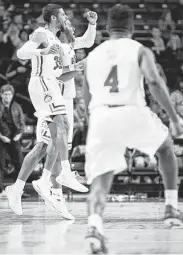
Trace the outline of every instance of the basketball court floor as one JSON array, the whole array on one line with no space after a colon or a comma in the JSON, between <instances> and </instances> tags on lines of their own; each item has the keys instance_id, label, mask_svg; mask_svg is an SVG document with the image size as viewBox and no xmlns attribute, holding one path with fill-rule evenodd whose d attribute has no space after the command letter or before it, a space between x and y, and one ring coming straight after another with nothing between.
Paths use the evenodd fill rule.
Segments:
<instances>
[{"instance_id":1,"label":"basketball court floor","mask_svg":"<svg viewBox=\"0 0 183 255\"><path fill-rule=\"evenodd\" d=\"M0 254L84 254L83 244L84 238L87 228L87 210L85 202L67 202L69 209L76 218L74 222L65 220L56 213L47 209L41 200L33 201L23 202L23 206L24 212L23 216L15 216L8 207L7 199L0 199ZM163 224L162 220L164 209L163 203L147 202L134 202L124 203L107 203L107 207L104 215L105 231L106 237L108 238L109 254L183 254L183 229L169 229ZM180 209L183 210L183 203L180 203Z\"/></svg>"}]
</instances>

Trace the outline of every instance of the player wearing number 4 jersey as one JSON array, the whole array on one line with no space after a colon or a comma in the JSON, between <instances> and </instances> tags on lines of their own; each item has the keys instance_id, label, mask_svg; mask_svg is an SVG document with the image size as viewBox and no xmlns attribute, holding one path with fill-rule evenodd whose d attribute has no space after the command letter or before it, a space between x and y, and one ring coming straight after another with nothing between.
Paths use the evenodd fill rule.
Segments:
<instances>
[{"instance_id":1,"label":"player wearing number 4 jersey","mask_svg":"<svg viewBox=\"0 0 183 255\"><path fill-rule=\"evenodd\" d=\"M131 36L133 32L133 12L128 6L119 4L110 9L108 15L108 27L110 34L110 39L99 46L88 56L86 64L85 75L85 99L90 111L88 135L86 149L86 161L85 168L88 184L91 184L90 194L88 200L88 232L85 239L86 251L94 254L103 253L107 253L107 249L105 241L102 219L106 195L109 191L111 187L113 179L113 175L121 171L126 168L126 164L124 156L126 147L137 149L151 156L157 153L159 160L159 169L161 172L165 189L165 213L164 222L170 226L178 226L182 225L182 218L178 210L177 179L177 164L173 148L172 140L169 135L168 130L162 123L160 119L146 106L144 95L143 82L145 78L149 85L150 90L155 99L159 102L169 115L172 123L174 136L178 136L182 134L183 130L169 96L163 79L159 76L154 57L152 52L136 41L132 40Z\"/></svg>"}]
</instances>

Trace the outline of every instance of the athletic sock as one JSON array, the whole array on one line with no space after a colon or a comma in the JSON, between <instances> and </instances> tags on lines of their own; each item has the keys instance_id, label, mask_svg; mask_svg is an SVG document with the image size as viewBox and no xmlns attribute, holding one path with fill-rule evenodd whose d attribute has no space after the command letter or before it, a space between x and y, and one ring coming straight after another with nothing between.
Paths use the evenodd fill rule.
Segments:
<instances>
[{"instance_id":1,"label":"athletic sock","mask_svg":"<svg viewBox=\"0 0 183 255\"><path fill-rule=\"evenodd\" d=\"M62 170L62 174L65 175L71 174L72 172L71 173L71 169L70 165L69 160L63 160L65 161L61 161Z\"/></svg>"},{"instance_id":2,"label":"athletic sock","mask_svg":"<svg viewBox=\"0 0 183 255\"><path fill-rule=\"evenodd\" d=\"M50 184L51 171L48 170L44 168L43 171L42 175L40 179L45 182L48 182Z\"/></svg>"},{"instance_id":3,"label":"athletic sock","mask_svg":"<svg viewBox=\"0 0 183 255\"><path fill-rule=\"evenodd\" d=\"M176 209L178 209L178 192L177 190L173 190L172 188L172 190L168 189L169 190L165 190L165 205L170 205Z\"/></svg>"},{"instance_id":4,"label":"athletic sock","mask_svg":"<svg viewBox=\"0 0 183 255\"><path fill-rule=\"evenodd\" d=\"M91 227L96 227L96 228L102 236L104 233L103 224L101 216L97 214L93 214L89 216L88 219L88 225L89 227L93 226Z\"/></svg>"},{"instance_id":5,"label":"athletic sock","mask_svg":"<svg viewBox=\"0 0 183 255\"><path fill-rule=\"evenodd\" d=\"M16 191L21 192L22 192L25 186L25 184L26 182L20 179L17 179L15 183L14 182L14 187Z\"/></svg>"}]
</instances>

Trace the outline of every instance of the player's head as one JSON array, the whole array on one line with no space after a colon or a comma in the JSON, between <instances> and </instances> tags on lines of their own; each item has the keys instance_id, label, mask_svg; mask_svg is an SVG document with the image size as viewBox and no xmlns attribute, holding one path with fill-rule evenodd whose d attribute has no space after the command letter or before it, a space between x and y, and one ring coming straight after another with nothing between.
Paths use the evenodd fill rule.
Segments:
<instances>
[{"instance_id":1,"label":"player's head","mask_svg":"<svg viewBox=\"0 0 183 255\"><path fill-rule=\"evenodd\" d=\"M132 9L127 5L117 4L109 9L108 14L107 29L108 29L110 33L115 32L120 32L124 33L133 34L134 26L134 14Z\"/></svg>"},{"instance_id":2,"label":"player's head","mask_svg":"<svg viewBox=\"0 0 183 255\"><path fill-rule=\"evenodd\" d=\"M71 21L69 20L67 20L66 23L66 31L65 32L67 39L70 43L75 41L75 36L74 35L75 29L72 25Z\"/></svg>"},{"instance_id":3,"label":"player's head","mask_svg":"<svg viewBox=\"0 0 183 255\"><path fill-rule=\"evenodd\" d=\"M52 23L58 30L65 31L66 27L66 23L67 17L63 9L60 5L56 4L49 4L43 8L43 17L44 21L48 24Z\"/></svg>"}]
</instances>

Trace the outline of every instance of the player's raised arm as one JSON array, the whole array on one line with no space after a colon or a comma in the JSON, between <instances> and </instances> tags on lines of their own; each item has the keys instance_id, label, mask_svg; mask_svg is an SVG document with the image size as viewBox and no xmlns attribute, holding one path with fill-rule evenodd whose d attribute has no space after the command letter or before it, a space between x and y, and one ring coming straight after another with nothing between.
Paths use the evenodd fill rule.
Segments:
<instances>
[{"instance_id":1,"label":"player's raised arm","mask_svg":"<svg viewBox=\"0 0 183 255\"><path fill-rule=\"evenodd\" d=\"M93 12L91 11L87 13L87 18L89 22L88 28L82 37L77 37L75 38L74 49L77 50L75 49L85 48L89 48L93 46L96 35L96 24L98 17L96 12Z\"/></svg>"},{"instance_id":2,"label":"player's raised arm","mask_svg":"<svg viewBox=\"0 0 183 255\"><path fill-rule=\"evenodd\" d=\"M165 110L168 113L171 120L174 124L174 125L179 124L179 120L178 119L177 114L173 105L168 91L166 87L166 85L164 81L160 76L155 62L155 58L154 55L151 50L145 47L140 48L139 57L139 61L140 67L150 88L150 91L154 97L158 102Z\"/></svg>"}]
</instances>

